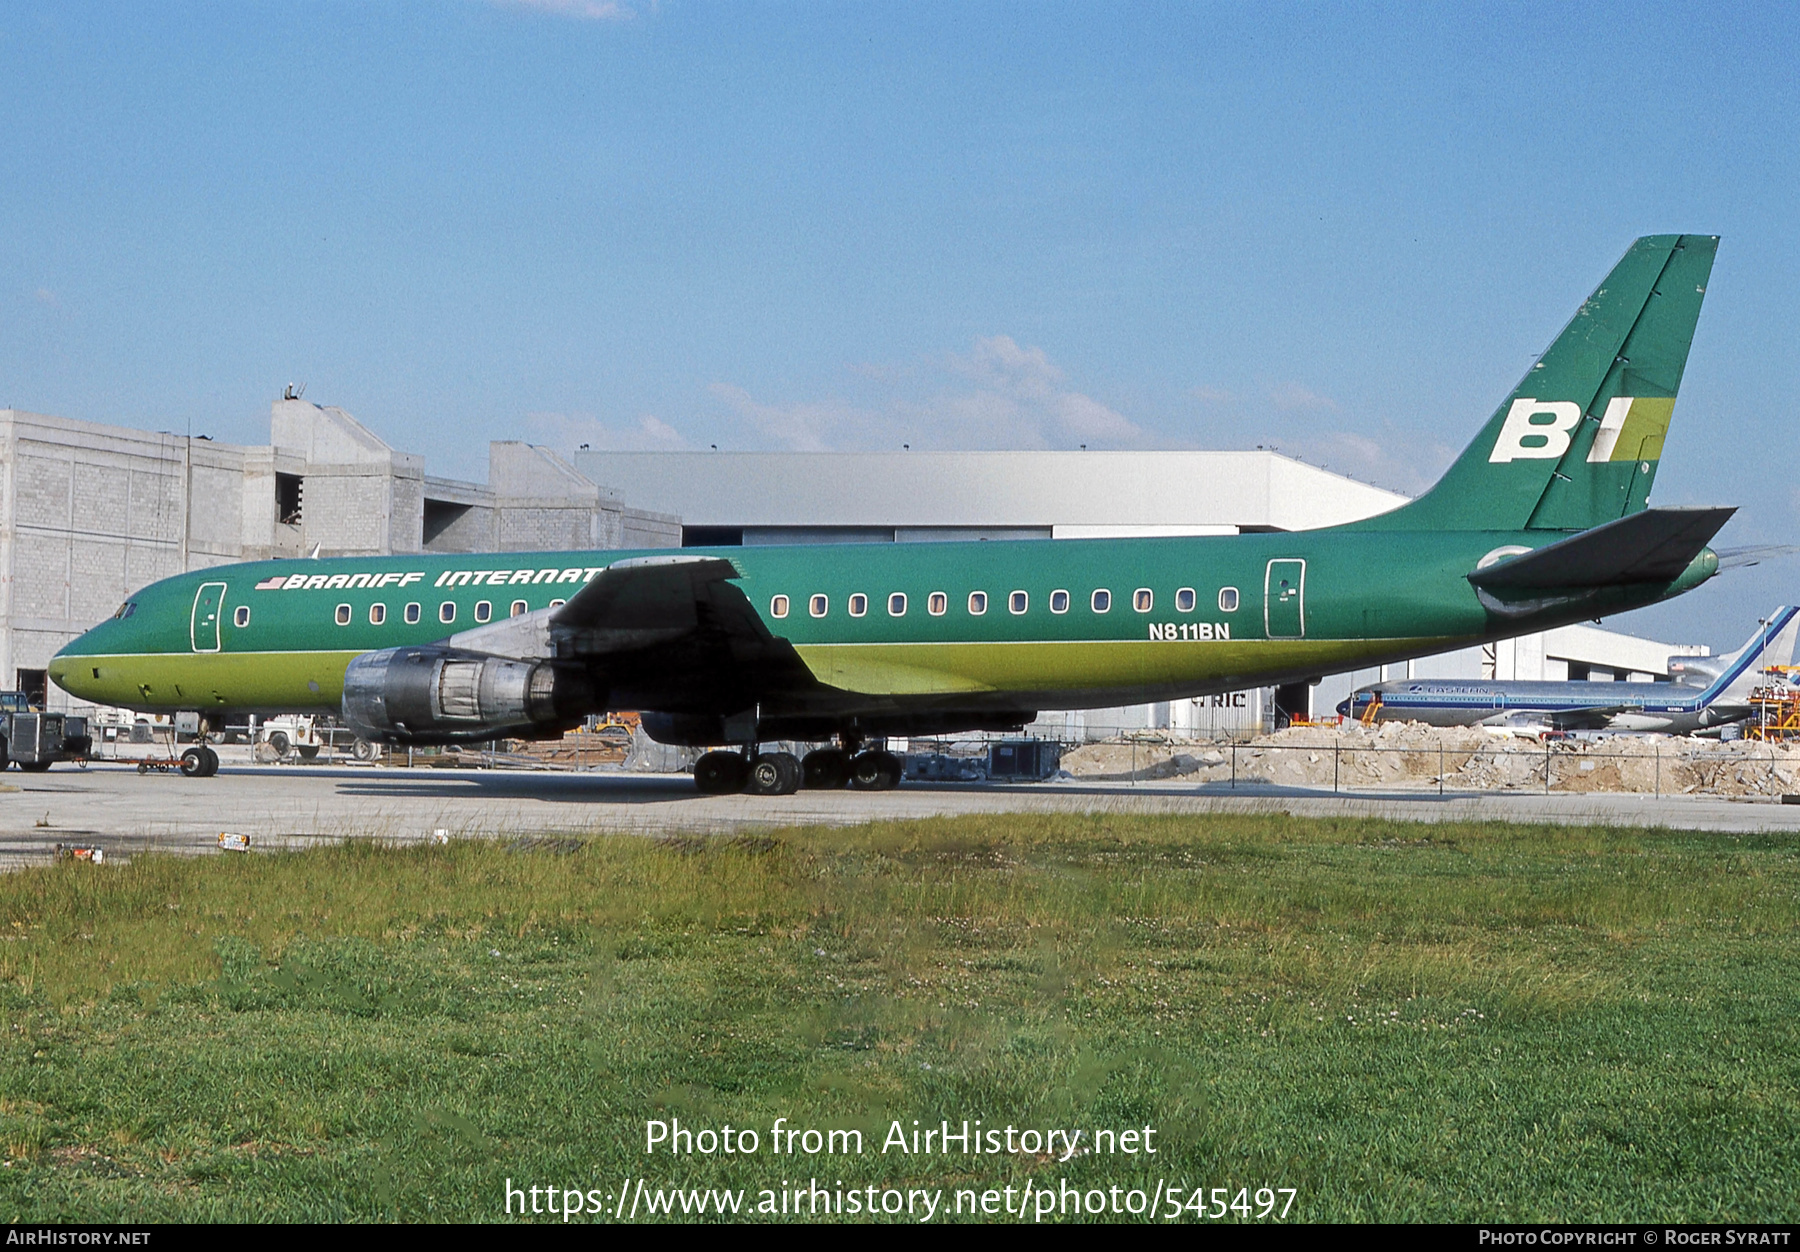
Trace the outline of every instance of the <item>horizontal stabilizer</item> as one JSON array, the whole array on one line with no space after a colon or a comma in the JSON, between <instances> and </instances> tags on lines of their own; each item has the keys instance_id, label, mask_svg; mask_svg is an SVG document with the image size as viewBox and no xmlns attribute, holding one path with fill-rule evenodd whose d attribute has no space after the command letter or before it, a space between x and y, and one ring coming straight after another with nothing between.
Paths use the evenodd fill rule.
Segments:
<instances>
[{"instance_id":1,"label":"horizontal stabilizer","mask_svg":"<svg viewBox=\"0 0 1800 1252\"><path fill-rule=\"evenodd\" d=\"M1471 572L1466 578L1476 587L1491 591L1604 586L1670 582L1681 575L1737 510L1726 508L1655 508L1631 514L1535 550Z\"/></svg>"}]
</instances>

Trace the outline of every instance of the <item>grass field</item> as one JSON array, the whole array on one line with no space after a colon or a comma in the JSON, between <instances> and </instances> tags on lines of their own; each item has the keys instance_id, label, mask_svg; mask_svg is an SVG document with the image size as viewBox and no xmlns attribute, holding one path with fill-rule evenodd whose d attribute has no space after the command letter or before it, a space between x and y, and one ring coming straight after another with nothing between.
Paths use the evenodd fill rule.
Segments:
<instances>
[{"instance_id":1,"label":"grass field","mask_svg":"<svg viewBox=\"0 0 1800 1252\"><path fill-rule=\"evenodd\" d=\"M716 841L609 838L400 849L362 842L283 856L146 857L126 866L65 865L0 876L0 1220L499 1219L505 1182L617 1192L620 1179L751 1190L798 1180L975 1188L1034 1185L1296 1188L1291 1220L1792 1220L1800 1168L1800 840L1638 831L1253 818L970 817ZM1156 1127L1157 1156L913 1157L877 1151L888 1124L969 1119L995 1126ZM736 1157L645 1157L645 1120L674 1117L691 1126L862 1128L869 1140L856 1158Z\"/></svg>"}]
</instances>

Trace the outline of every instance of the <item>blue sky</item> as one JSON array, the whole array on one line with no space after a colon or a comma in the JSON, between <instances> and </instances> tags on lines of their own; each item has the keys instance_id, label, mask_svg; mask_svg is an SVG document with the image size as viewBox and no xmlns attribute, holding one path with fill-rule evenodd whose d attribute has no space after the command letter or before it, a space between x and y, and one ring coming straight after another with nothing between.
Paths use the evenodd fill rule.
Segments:
<instances>
[{"instance_id":1,"label":"blue sky","mask_svg":"<svg viewBox=\"0 0 1800 1252\"><path fill-rule=\"evenodd\" d=\"M288 381L353 412L438 473L484 478L487 440L520 437L557 447L1247 447L1265 443L1382 485L1416 492L1449 461L1636 234L1686 230L1724 236L1657 491L1657 503L1741 503L1721 543L1785 543L1800 529L1792 411L1800 363L1793 311L1799 273L1795 20L1779 6L1315 6L663 4L422 0L417 3L122 5L7 1L0 26L0 405L264 443L268 403ZM1736 571L1684 599L1611 624L1666 637L1735 645L1769 607L1800 594L1800 560Z\"/></svg>"}]
</instances>

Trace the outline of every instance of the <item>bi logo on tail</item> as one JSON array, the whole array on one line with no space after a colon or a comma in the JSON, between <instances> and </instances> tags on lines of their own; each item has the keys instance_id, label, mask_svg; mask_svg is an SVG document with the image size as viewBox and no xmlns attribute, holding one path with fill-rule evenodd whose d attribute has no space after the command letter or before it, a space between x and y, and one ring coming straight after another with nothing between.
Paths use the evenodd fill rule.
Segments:
<instances>
[{"instance_id":1,"label":"bi logo on tail","mask_svg":"<svg viewBox=\"0 0 1800 1252\"><path fill-rule=\"evenodd\" d=\"M1489 458L1490 463L1505 463L1520 459L1560 459L1569 450L1573 431L1582 418L1580 405L1569 401L1540 401L1532 397L1513 400ZM1618 396L1610 399L1586 459L1591 464L1616 460L1658 459L1672 412L1673 398L1645 398Z\"/></svg>"}]
</instances>

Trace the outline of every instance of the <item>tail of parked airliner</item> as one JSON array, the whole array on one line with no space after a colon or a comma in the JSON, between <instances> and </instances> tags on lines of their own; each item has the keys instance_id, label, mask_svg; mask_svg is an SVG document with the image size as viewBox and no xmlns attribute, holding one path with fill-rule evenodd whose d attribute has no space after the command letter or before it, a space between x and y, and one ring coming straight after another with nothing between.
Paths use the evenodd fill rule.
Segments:
<instances>
[{"instance_id":1,"label":"tail of parked airliner","mask_svg":"<svg viewBox=\"0 0 1800 1252\"><path fill-rule=\"evenodd\" d=\"M1744 646L1729 655L1716 659L1717 671L1709 684L1705 704L1745 705L1753 689L1768 684L1763 669L1772 666L1792 664L1797 639L1800 635L1800 609L1788 605L1777 609Z\"/></svg>"},{"instance_id":2,"label":"tail of parked airliner","mask_svg":"<svg viewBox=\"0 0 1800 1252\"><path fill-rule=\"evenodd\" d=\"M1408 530L1583 531L1646 508L1718 244L1716 235L1662 235L1639 238L1436 485L1417 500L1389 513L1354 524L1353 529Z\"/></svg>"}]
</instances>

